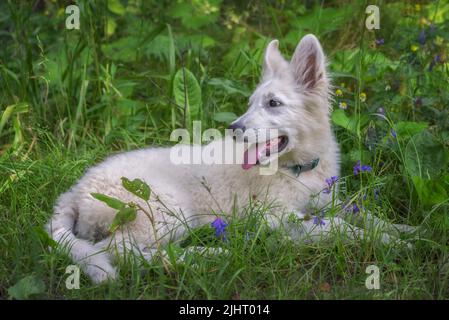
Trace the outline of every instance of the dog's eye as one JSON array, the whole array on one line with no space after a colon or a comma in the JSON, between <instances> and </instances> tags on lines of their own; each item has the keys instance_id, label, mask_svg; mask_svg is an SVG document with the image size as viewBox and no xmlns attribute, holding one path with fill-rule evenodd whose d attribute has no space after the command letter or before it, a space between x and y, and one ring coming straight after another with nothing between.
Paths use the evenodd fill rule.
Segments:
<instances>
[{"instance_id":1,"label":"dog's eye","mask_svg":"<svg viewBox=\"0 0 449 320\"><path fill-rule=\"evenodd\" d=\"M281 102L280 102L276 100L272 99L270 100L269 101L269 106L272 107L277 107L281 105Z\"/></svg>"}]
</instances>

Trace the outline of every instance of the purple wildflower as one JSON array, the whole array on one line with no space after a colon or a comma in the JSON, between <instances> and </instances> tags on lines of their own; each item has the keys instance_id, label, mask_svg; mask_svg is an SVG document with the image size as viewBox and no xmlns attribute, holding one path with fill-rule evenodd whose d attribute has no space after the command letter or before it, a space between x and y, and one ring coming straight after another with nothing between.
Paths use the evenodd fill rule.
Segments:
<instances>
[{"instance_id":1,"label":"purple wildflower","mask_svg":"<svg viewBox=\"0 0 449 320\"><path fill-rule=\"evenodd\" d=\"M361 160L359 160L353 168L353 174L356 175L360 174L362 172L370 172L372 171L372 167L368 165L362 165L360 161Z\"/></svg>"},{"instance_id":2,"label":"purple wildflower","mask_svg":"<svg viewBox=\"0 0 449 320\"><path fill-rule=\"evenodd\" d=\"M351 203L353 204L346 204L344 205L344 209L346 212L356 214L360 212L360 208L359 207L356 203Z\"/></svg>"},{"instance_id":3,"label":"purple wildflower","mask_svg":"<svg viewBox=\"0 0 449 320\"><path fill-rule=\"evenodd\" d=\"M324 226L325 224L324 220L320 217L319 216L315 216L313 222L315 225Z\"/></svg>"},{"instance_id":4,"label":"purple wildflower","mask_svg":"<svg viewBox=\"0 0 449 320\"><path fill-rule=\"evenodd\" d=\"M374 198L375 200L379 200L380 196L380 191L377 187L375 190L374 188Z\"/></svg>"},{"instance_id":5,"label":"purple wildflower","mask_svg":"<svg viewBox=\"0 0 449 320\"><path fill-rule=\"evenodd\" d=\"M428 69L429 72L432 71L432 70L438 61L439 63L440 61L440 55L438 54L436 54L434 58L431 62Z\"/></svg>"},{"instance_id":6,"label":"purple wildflower","mask_svg":"<svg viewBox=\"0 0 449 320\"><path fill-rule=\"evenodd\" d=\"M383 115L385 115L385 109L383 107L379 107L377 110L377 112Z\"/></svg>"},{"instance_id":7,"label":"purple wildflower","mask_svg":"<svg viewBox=\"0 0 449 320\"><path fill-rule=\"evenodd\" d=\"M333 176L329 179L326 179L327 187L325 187L323 192L326 194L330 194L331 190L333 186L338 180L338 176Z\"/></svg>"},{"instance_id":8,"label":"purple wildflower","mask_svg":"<svg viewBox=\"0 0 449 320\"><path fill-rule=\"evenodd\" d=\"M426 34L424 29L422 29L418 37L418 42L422 45L424 45L426 41Z\"/></svg>"},{"instance_id":9,"label":"purple wildflower","mask_svg":"<svg viewBox=\"0 0 449 320\"><path fill-rule=\"evenodd\" d=\"M375 188L377 189L374 189L374 199L377 200L378 200L380 196L380 192L379 189ZM367 198L367 195L365 195L367 194L363 195L363 200L364 202Z\"/></svg>"},{"instance_id":10,"label":"purple wildflower","mask_svg":"<svg viewBox=\"0 0 449 320\"><path fill-rule=\"evenodd\" d=\"M383 38L379 38L381 39L376 39L375 42L376 46L379 46L384 44L385 42Z\"/></svg>"},{"instance_id":11,"label":"purple wildflower","mask_svg":"<svg viewBox=\"0 0 449 320\"><path fill-rule=\"evenodd\" d=\"M226 239L226 228L228 225L225 221L220 218L216 218L211 224L211 226L215 229L215 233L216 237Z\"/></svg>"},{"instance_id":12,"label":"purple wildflower","mask_svg":"<svg viewBox=\"0 0 449 320\"><path fill-rule=\"evenodd\" d=\"M390 130L391 135L395 138L397 137L397 133L396 132L392 127Z\"/></svg>"}]
</instances>

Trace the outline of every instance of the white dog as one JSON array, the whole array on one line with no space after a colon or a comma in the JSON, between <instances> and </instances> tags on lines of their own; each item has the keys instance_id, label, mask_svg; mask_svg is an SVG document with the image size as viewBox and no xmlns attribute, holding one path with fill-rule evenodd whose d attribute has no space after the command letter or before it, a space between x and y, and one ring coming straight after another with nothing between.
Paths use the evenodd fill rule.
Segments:
<instances>
[{"instance_id":1,"label":"white dog","mask_svg":"<svg viewBox=\"0 0 449 320\"><path fill-rule=\"evenodd\" d=\"M89 170L69 191L61 195L54 209L54 214L47 226L49 233L58 242L68 244L71 258L78 263L94 282L100 282L116 276L116 269L111 263L111 244L121 252L126 249L136 249L154 248L157 243L165 243L182 235L186 228L212 222L215 218L214 213L230 213L236 205L240 210L255 196L280 204L268 214L267 219L271 227L285 226L296 240L315 240L325 238L335 230L343 233L353 239L365 236L364 230L352 226L339 217L322 219L323 224L307 218L305 211L310 205L313 194L313 206L322 207L330 203L330 196L322 191L326 186L326 179L339 174L339 150L330 125L330 90L325 58L320 43L314 35L307 35L299 43L290 62L286 61L280 53L277 40L271 41L266 48L261 82L249 100L249 110L231 125L232 129L252 130L277 129L279 136L259 144L251 163L246 153L243 165L197 165L173 164L170 160L170 148L149 148L115 155ZM127 231L119 229L110 235L109 228L116 211L93 197L91 193L99 193L146 206L145 202L124 189L121 180L122 176L131 179L138 178L146 182L157 197L157 201L150 202L154 220L139 210L135 220L127 224ZM277 159L279 168L274 175L261 175L258 170L263 157L265 163ZM293 213L303 221L293 227L281 217ZM388 228L395 226L371 217L371 225L379 223ZM386 234L381 234L382 241L389 242L392 238ZM158 231L156 236L154 224Z\"/></svg>"}]
</instances>

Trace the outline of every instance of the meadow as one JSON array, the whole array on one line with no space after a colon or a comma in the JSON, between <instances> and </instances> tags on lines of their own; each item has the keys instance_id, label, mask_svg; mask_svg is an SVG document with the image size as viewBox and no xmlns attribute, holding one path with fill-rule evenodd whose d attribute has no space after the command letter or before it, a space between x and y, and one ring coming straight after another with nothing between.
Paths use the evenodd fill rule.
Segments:
<instances>
[{"instance_id":1,"label":"meadow","mask_svg":"<svg viewBox=\"0 0 449 320\"><path fill-rule=\"evenodd\" d=\"M73 1L79 8L79 29L68 29L66 8L72 1L44 0L0 1L0 299L449 299L449 45L449 1L291 1L248 1L194 0L189 1L85 0ZM209 225L190 230L188 236L168 247L171 263L156 260L140 268L136 257L129 256L119 261L120 275L117 281L97 286L81 273L80 289L68 289L66 269L72 262L43 231L57 197L81 177L84 171L110 154L142 147L172 145L169 136L174 128L191 128L191 121L200 120L203 128L224 128L246 110L248 98L259 81L263 51L270 39L279 39L281 51L289 58L300 38L309 32L319 38L328 57L333 86L332 124L341 149L341 172L338 198L360 214L367 210L388 221L418 226L419 232L406 238L414 247L389 246L366 240L344 243L337 237L328 243L300 244L289 240L281 230L271 231L260 220L272 204L256 201L250 203L243 218L233 218L226 222L226 241ZM193 252L182 264L175 261L191 244L228 249L229 255L205 256ZM370 3L380 7L380 28L371 30L365 26L366 8ZM380 271L380 290L368 290L365 285L366 267L376 265Z\"/></svg>"}]
</instances>

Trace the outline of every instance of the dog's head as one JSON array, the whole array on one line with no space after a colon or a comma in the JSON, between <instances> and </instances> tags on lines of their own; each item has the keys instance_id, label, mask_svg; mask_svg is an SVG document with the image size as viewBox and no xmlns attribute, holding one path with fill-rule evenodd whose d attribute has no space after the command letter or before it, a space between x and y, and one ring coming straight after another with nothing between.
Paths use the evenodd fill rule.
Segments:
<instances>
[{"instance_id":1,"label":"dog's head","mask_svg":"<svg viewBox=\"0 0 449 320\"><path fill-rule=\"evenodd\" d=\"M278 134L275 138L271 137L264 142L259 137L256 152L256 163L267 163L274 157L279 158L280 163L306 162L318 157L321 151L326 148L327 141L332 138L329 120L329 82L326 70L326 60L320 44L315 35L306 35L298 44L290 62L286 61L281 54L278 47L278 40L271 41L266 48L263 64L263 73L260 83L250 98L247 112L231 124L230 129L239 129L247 132L254 132L256 136L268 129L276 129ZM245 160L243 167L247 169L252 166Z\"/></svg>"}]
</instances>

